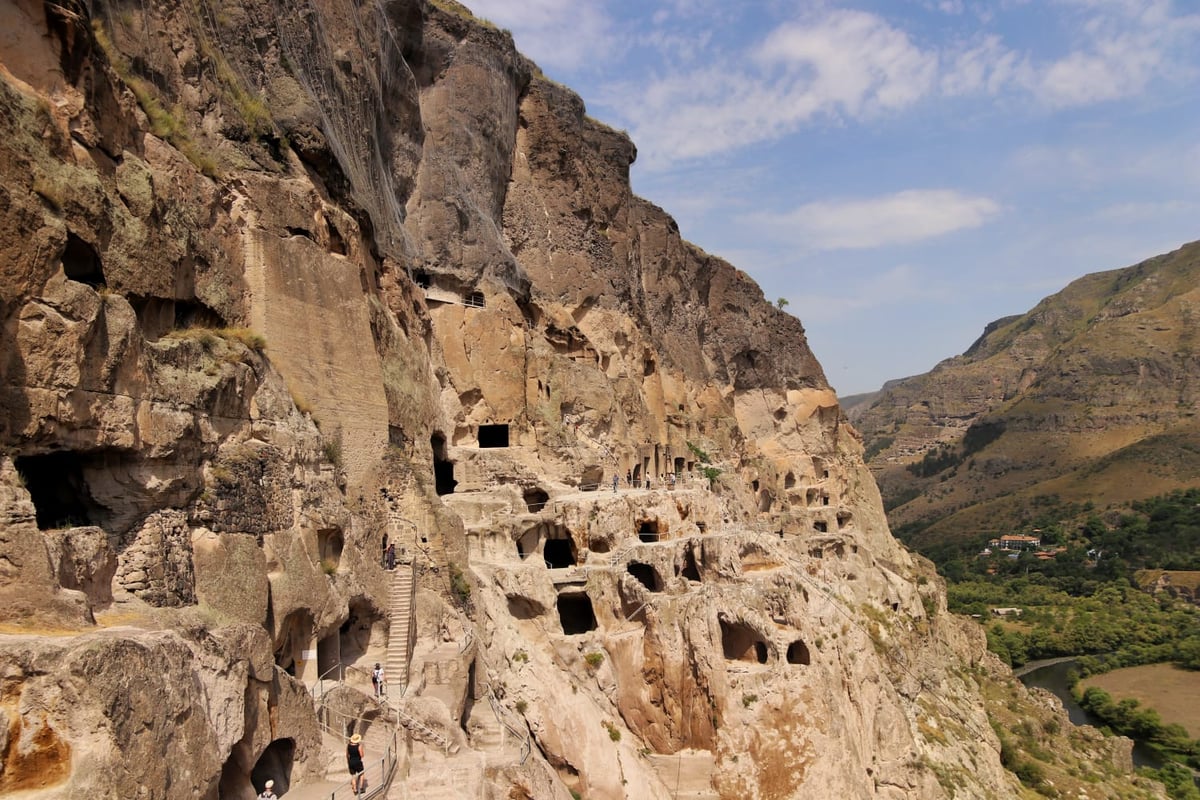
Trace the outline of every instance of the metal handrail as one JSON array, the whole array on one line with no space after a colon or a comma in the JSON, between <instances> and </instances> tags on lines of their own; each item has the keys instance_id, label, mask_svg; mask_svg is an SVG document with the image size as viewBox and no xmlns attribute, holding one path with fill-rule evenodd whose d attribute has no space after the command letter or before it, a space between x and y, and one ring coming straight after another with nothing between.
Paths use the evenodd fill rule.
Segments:
<instances>
[{"instance_id":1,"label":"metal handrail","mask_svg":"<svg viewBox=\"0 0 1200 800\"><path fill-rule=\"evenodd\" d=\"M352 797L358 800L368 800L385 795L397 769L399 757L398 732L394 726L391 731L391 740L382 757L376 761L371 761L370 766L365 762L361 780L366 781L368 787L365 791L354 793L351 781L347 781L334 789L329 795L329 800L339 800ZM327 732L343 739L346 733L333 729L328 720L329 715L336 716L355 723L359 721L357 717L353 717L330 709L324 701L322 692L316 699L318 706L317 721L321 728ZM378 781L373 780L372 775L378 769Z\"/></svg>"},{"instance_id":2,"label":"metal handrail","mask_svg":"<svg viewBox=\"0 0 1200 800\"><path fill-rule=\"evenodd\" d=\"M519 728L508 720L508 711L500 702L489 683L487 689L487 697L495 715L500 724L514 736L522 740L519 763L524 765L532 751L532 741L528 730Z\"/></svg>"},{"instance_id":3,"label":"metal handrail","mask_svg":"<svg viewBox=\"0 0 1200 800\"><path fill-rule=\"evenodd\" d=\"M355 793L349 781L338 786L329 794L329 800L340 800L344 798L354 798L358 800L370 800L386 793L400 761L400 746L397 741L398 731L396 726L392 726L390 743L384 752L383 757L372 761L370 767L365 762L361 777L368 784L365 792ZM365 672L365 670L350 664L338 663L318 676L317 685L313 687L313 699L317 706L317 724L326 732L343 739L350 726L343 723L343 730L337 730L330 722L330 717L338 717L350 723L358 724L359 718L333 710L325 702L324 682L331 673L338 672L337 685L345 685L347 672ZM372 780L372 773L378 768L378 781Z\"/></svg>"}]
</instances>

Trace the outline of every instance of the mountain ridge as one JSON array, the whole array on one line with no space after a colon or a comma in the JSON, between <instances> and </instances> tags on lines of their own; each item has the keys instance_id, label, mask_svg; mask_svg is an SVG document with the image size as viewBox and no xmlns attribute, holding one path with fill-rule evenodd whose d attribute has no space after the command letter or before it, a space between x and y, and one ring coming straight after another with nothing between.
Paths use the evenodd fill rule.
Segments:
<instances>
[{"instance_id":1,"label":"mountain ridge","mask_svg":"<svg viewBox=\"0 0 1200 800\"><path fill-rule=\"evenodd\" d=\"M1113 502L1142 498L1185 485L1189 479L1183 465L1162 464L1133 480L1133 464L1147 465L1144 444L1153 440L1186 461L1196 426L1198 364L1194 348L1198 294L1194 284L1200 269L1200 242L1125 268L1089 274L1036 304L1029 312L993 321L965 353L937 364L930 372L889 385L871 407L856 415L894 523L926 528L929 535L947 535L952 524L975 524L984 517L1013 526L1020 515L996 511L1000 499L1057 494L1073 499L1083 497L1082 476L1114 486ZM983 425L1001 433L985 446L966 448L966 436ZM922 467L919 462L939 448L944 466L938 469L937 453ZM986 514L971 510L975 504L988 504Z\"/></svg>"}]
</instances>

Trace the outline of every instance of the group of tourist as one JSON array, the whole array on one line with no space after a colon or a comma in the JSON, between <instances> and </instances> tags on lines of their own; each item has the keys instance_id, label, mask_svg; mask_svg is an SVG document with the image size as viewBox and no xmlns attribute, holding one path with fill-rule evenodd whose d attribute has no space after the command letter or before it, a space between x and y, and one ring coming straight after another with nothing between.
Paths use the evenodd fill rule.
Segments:
<instances>
[{"instance_id":1,"label":"group of tourist","mask_svg":"<svg viewBox=\"0 0 1200 800\"><path fill-rule=\"evenodd\" d=\"M626 484L630 489L640 488L651 489L651 480L649 476L645 477L644 481L639 478L636 483L631 471L627 471L625 479ZM660 486L665 486L670 490L674 489L678 478L677 474L673 472L659 474L659 482ZM612 479L612 485L614 494L618 491L620 480L619 474L614 473Z\"/></svg>"}]
</instances>

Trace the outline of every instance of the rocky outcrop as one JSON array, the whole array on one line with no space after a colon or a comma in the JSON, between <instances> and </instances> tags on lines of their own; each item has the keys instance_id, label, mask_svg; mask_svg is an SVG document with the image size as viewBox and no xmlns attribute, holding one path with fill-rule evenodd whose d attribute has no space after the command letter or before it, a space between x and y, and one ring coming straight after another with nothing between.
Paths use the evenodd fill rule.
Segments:
<instances>
[{"instance_id":1,"label":"rocky outcrop","mask_svg":"<svg viewBox=\"0 0 1200 800\"><path fill-rule=\"evenodd\" d=\"M989 680L982 636L948 614L936 575L892 540L857 434L847 424L796 319L774 308L745 274L683 241L669 215L630 193L631 141L586 116L578 97L541 76L502 33L451 1L15 2L0 8L0 604L3 787L40 797L249 798L271 777L279 790L335 773L347 732L364 729L374 748L403 736L397 778L426 796L664 798L684 784L698 797L779 798L813 795L898 798L1017 796L980 698ZM407 659L408 683L389 687L390 707L368 698L367 668ZM414 602L391 603L385 543L415 578ZM1130 785L1114 773L1088 796L1116 796Z\"/></svg>"}]
</instances>

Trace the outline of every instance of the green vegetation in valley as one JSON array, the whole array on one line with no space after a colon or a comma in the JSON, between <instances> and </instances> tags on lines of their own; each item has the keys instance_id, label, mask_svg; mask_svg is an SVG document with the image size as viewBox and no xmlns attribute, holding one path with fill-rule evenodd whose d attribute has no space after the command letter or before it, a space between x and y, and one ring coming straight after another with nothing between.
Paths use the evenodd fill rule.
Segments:
<instances>
[{"instance_id":1,"label":"green vegetation in valley","mask_svg":"<svg viewBox=\"0 0 1200 800\"><path fill-rule=\"evenodd\" d=\"M949 579L948 598L950 610L989 619L993 608L1018 608L1021 614L988 625L989 647L1013 666L1039 658L1082 655L1080 669L1085 675L1138 664L1173 662L1189 669L1200 669L1200 608L1164 595L1155 597L1137 588L1132 579L1140 569L1191 569L1200 565L1200 489L1191 489L1135 503L1110 526L1086 506L1058 504L1052 496L1039 499L1040 513L1026 532L1037 531L1043 553L1054 557L1041 559L1033 550L1018 552L995 550L984 554L987 541L976 541L970 555L961 548L943 546L928 552Z\"/></svg>"},{"instance_id":2,"label":"green vegetation in valley","mask_svg":"<svg viewBox=\"0 0 1200 800\"><path fill-rule=\"evenodd\" d=\"M1136 580L1163 574L1160 570L1195 570L1200 568L1200 489L1189 489L1137 502L1101 517L1090 503L1063 503L1053 495L1039 496L1020 514L1028 524L1010 533L1039 537L1039 547L1015 552L988 546L1000 535L984 536L965 544L942 544L926 549L948 579L947 593L950 610L975 616L985 625L989 648L1014 667L1035 659L1068 656L1078 657L1076 679L1124 667L1170 662L1186 669L1200 670L1200 608L1164 593L1153 595L1138 587ZM1090 687L1079 696L1081 706L1103 719L1112 730L1143 742L1168 762L1164 768L1145 773L1164 783L1175 800L1200 800L1188 767L1200 768L1200 740L1193 740L1180 724L1164 724L1158 714L1131 697L1118 701L1098 687ZM1040 777L1029 761L1009 765L1031 789L1040 787ZM1017 609L996 617L992 609Z\"/></svg>"},{"instance_id":3,"label":"green vegetation in valley","mask_svg":"<svg viewBox=\"0 0 1200 800\"><path fill-rule=\"evenodd\" d=\"M1190 738L1186 729L1177 724L1164 724L1156 710L1141 707L1136 699L1125 699L1117 702L1105 691L1096 687L1090 687L1077 697L1080 706L1103 720L1112 731L1136 739L1155 752L1166 762L1173 764L1184 764L1193 768L1200 768L1200 740ZM1172 792L1172 798L1200 797L1193 783L1190 787L1192 794ZM1165 783L1169 779L1160 777ZM1183 788L1192 782L1188 780Z\"/></svg>"}]
</instances>

